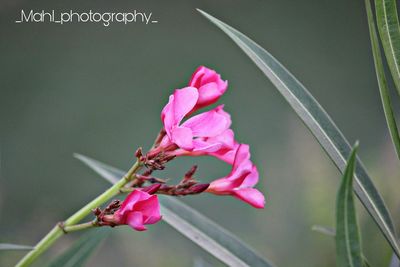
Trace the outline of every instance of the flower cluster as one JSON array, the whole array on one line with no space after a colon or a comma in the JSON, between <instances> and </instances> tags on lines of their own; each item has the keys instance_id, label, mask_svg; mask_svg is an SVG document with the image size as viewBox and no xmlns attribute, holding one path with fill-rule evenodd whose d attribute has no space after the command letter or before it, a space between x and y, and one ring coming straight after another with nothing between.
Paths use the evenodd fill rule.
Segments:
<instances>
[{"instance_id":1,"label":"flower cluster","mask_svg":"<svg viewBox=\"0 0 400 267\"><path fill-rule=\"evenodd\" d=\"M251 162L249 145L240 143L235 140L234 133L231 128L231 116L224 110L224 106L220 105L212 109L193 115L198 111L217 102L222 95L226 92L228 85L227 81L222 80L219 74L201 65L195 72L190 80L188 86L181 89L176 89L170 97L168 102L161 112L161 118L163 126L151 150L145 156L140 149L137 154L139 161L148 168L144 174L138 175L131 185L132 191L122 203L114 203L114 206L107 211L97 211L97 217L100 224L113 226L123 224L127 224L136 230L145 230L144 224L153 224L161 219L158 201L156 194L164 194L178 196L207 192L218 195L231 195L257 208L263 208L265 203L264 195L254 188L259 179L259 174L255 165ZM177 185L167 185L165 180L151 176L154 170L162 170L167 162L179 156L202 156L204 155L215 157L231 165L232 169L227 176L215 180L208 184L200 184L193 177L196 167L190 170ZM142 187L146 183L150 183L150 186Z\"/></svg>"}]
</instances>

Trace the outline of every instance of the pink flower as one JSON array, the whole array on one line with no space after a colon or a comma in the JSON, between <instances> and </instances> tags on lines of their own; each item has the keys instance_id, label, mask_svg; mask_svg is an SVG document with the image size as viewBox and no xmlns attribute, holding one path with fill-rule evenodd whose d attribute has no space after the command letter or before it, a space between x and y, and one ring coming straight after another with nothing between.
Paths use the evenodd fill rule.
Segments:
<instances>
[{"instance_id":1,"label":"pink flower","mask_svg":"<svg viewBox=\"0 0 400 267\"><path fill-rule=\"evenodd\" d=\"M178 156L197 156L208 155L213 156L231 165L233 164L235 156L239 143L235 141L234 137L234 133L232 129L227 129L222 133L214 137L207 137L199 138L195 140L197 147L191 151L187 151L182 149L175 150L174 154Z\"/></svg>"},{"instance_id":2,"label":"pink flower","mask_svg":"<svg viewBox=\"0 0 400 267\"><path fill-rule=\"evenodd\" d=\"M227 81L223 81L218 73L213 70L207 68L201 65L193 74L190 81L188 86L194 87L198 90L199 96L196 104L192 110L196 110L214 103L217 102L220 97L226 90L228 85Z\"/></svg>"},{"instance_id":3,"label":"pink flower","mask_svg":"<svg viewBox=\"0 0 400 267\"><path fill-rule=\"evenodd\" d=\"M202 142L200 138L216 137L229 128L231 123L230 115L223 110L223 106L219 106L211 110L192 117L182 123L182 121L194 108L199 98L199 93L197 89L193 87L187 87L185 88L175 90L174 94L170 96L169 101L162 111L161 118L163 122L166 134L160 145L162 147L167 147L172 143L187 151L202 150L217 151L221 146L221 144L210 144Z\"/></svg>"},{"instance_id":4,"label":"pink flower","mask_svg":"<svg viewBox=\"0 0 400 267\"><path fill-rule=\"evenodd\" d=\"M262 193L253 187L258 183L259 175L256 167L250 160L249 145L240 144L237 150L231 172L228 176L216 180L212 182L206 191L218 195L231 195L251 205L256 208L264 208L265 203L265 199Z\"/></svg>"},{"instance_id":5,"label":"pink flower","mask_svg":"<svg viewBox=\"0 0 400 267\"><path fill-rule=\"evenodd\" d=\"M121 224L126 224L130 226L134 229L138 231L143 231L147 228L143 225L157 223L161 219L159 202L158 201L158 197L155 195L151 195L146 192L139 190L135 190L130 193L121 205L121 207L114 213L113 218L113 222L118 225Z\"/></svg>"}]
</instances>

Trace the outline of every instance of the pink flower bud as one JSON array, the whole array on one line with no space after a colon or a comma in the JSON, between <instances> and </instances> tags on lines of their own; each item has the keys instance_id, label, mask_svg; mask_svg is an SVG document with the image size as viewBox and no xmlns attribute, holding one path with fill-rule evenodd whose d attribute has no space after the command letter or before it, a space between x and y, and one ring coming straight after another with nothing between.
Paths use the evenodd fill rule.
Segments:
<instances>
[{"instance_id":1,"label":"pink flower bud","mask_svg":"<svg viewBox=\"0 0 400 267\"><path fill-rule=\"evenodd\" d=\"M218 195L231 195L251 205L256 208L264 208L265 203L265 199L262 193L253 187L258 183L259 175L256 167L250 160L249 146L243 144L238 147L230 174L227 176L216 180L212 182L206 191Z\"/></svg>"},{"instance_id":2,"label":"pink flower bud","mask_svg":"<svg viewBox=\"0 0 400 267\"><path fill-rule=\"evenodd\" d=\"M110 220L116 225L126 224L130 226L134 229L138 231L143 231L147 229L144 225L157 223L161 218L160 211L160 207L157 195L151 195L146 192L139 190L135 190L131 192L123 202L118 210L112 215L114 217Z\"/></svg>"},{"instance_id":3,"label":"pink flower bud","mask_svg":"<svg viewBox=\"0 0 400 267\"><path fill-rule=\"evenodd\" d=\"M199 96L196 104L193 110L197 110L201 108L212 104L218 101L220 97L226 90L228 85L227 81L223 81L218 73L213 70L207 68L201 65L193 74L190 81L188 86L195 87L198 91Z\"/></svg>"}]
</instances>

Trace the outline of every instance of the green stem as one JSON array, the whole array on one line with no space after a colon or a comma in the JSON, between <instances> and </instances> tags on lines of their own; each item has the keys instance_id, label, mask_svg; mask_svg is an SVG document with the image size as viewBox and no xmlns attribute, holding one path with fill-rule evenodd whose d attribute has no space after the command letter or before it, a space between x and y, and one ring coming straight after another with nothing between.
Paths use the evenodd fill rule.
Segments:
<instances>
[{"instance_id":1,"label":"green stem","mask_svg":"<svg viewBox=\"0 0 400 267\"><path fill-rule=\"evenodd\" d=\"M119 194L121 188L129 182L134 179L136 172L140 169L141 165L139 161L136 161L135 163L127 173L124 177L103 193L83 207L70 217L62 224L64 229L74 229L73 227L74 225L78 231L89 227L82 227L80 230L80 226L74 224L78 223L93 211L91 210L100 206L111 199L113 197ZM25 267L31 264L43 253L59 238L65 233L59 224L58 224L36 245L34 249L27 254L17 263L16 267Z\"/></svg>"},{"instance_id":2,"label":"green stem","mask_svg":"<svg viewBox=\"0 0 400 267\"><path fill-rule=\"evenodd\" d=\"M63 231L66 233L68 233L83 230L90 228L96 227L100 227L98 226L100 225L96 224L96 221L90 221L85 223L68 226L63 226Z\"/></svg>"}]
</instances>

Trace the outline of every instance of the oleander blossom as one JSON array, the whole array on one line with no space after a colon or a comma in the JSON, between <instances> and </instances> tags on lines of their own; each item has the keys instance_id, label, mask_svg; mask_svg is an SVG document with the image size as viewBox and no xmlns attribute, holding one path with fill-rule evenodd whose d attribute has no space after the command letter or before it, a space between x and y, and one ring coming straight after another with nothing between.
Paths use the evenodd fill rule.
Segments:
<instances>
[{"instance_id":1,"label":"oleander blossom","mask_svg":"<svg viewBox=\"0 0 400 267\"><path fill-rule=\"evenodd\" d=\"M241 144L238 148L235 155L235 159L233 163L231 172L228 176L218 179L210 183L210 185L206 191L218 195L231 195L251 205L256 208L264 208L265 203L265 199L262 193L253 187L256 185L259 179L259 174L257 168L250 160L250 156L249 145Z\"/></svg>"},{"instance_id":2,"label":"oleander blossom","mask_svg":"<svg viewBox=\"0 0 400 267\"><path fill-rule=\"evenodd\" d=\"M215 157L231 165L231 172L226 176L212 182L197 193L206 192L218 195L231 195L257 208L264 208L265 199L262 193L254 188L260 178L257 168L250 160L250 150L248 145L238 143L235 139L235 135L231 127L231 115L224 110L224 104L193 116L194 112L218 101L227 89L227 82L222 80L219 74L212 70L200 66L192 76L188 86L181 89L177 89L169 97L169 101L160 113L163 127L153 149L148 152L144 158L144 165L152 170L162 170L167 162L178 156L201 156L205 155ZM179 190L198 183L195 179L191 178L194 172L188 172L180 183L175 188L163 184L161 192L176 195L187 195ZM149 176L142 179L149 181L165 181L161 179Z\"/></svg>"},{"instance_id":3,"label":"oleander blossom","mask_svg":"<svg viewBox=\"0 0 400 267\"><path fill-rule=\"evenodd\" d=\"M130 193L122 203L120 208L113 214L113 218L112 222L118 225L124 224L128 225L134 229L138 231L143 231L148 229L145 226L145 225L157 223L161 218L160 211L160 207L157 195L151 195L146 192L136 189Z\"/></svg>"},{"instance_id":4,"label":"oleander blossom","mask_svg":"<svg viewBox=\"0 0 400 267\"><path fill-rule=\"evenodd\" d=\"M196 104L193 108L193 110L196 110L206 106L208 106L218 101L218 100L226 91L228 86L228 82L221 79L220 75L213 70L210 69L203 66L201 66L193 73L188 85L189 87L193 87L197 89L199 94Z\"/></svg>"},{"instance_id":5,"label":"oleander blossom","mask_svg":"<svg viewBox=\"0 0 400 267\"><path fill-rule=\"evenodd\" d=\"M231 119L229 114L225 112L222 105L211 110L192 117L184 121L188 117L195 111L199 109L210 105L216 102L224 94L227 89L227 81L222 80L219 74L214 71L201 65L193 74L191 79L187 87L175 90L173 94L169 97L169 101L162 111L161 118L166 132L166 136L162 140L156 152L163 149L172 150L174 151L169 153L178 156L193 156L210 155L218 158L230 164L233 163L234 157L238 144L234 139L234 132L229 128L231 124Z\"/></svg>"}]
</instances>

